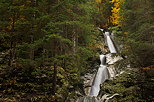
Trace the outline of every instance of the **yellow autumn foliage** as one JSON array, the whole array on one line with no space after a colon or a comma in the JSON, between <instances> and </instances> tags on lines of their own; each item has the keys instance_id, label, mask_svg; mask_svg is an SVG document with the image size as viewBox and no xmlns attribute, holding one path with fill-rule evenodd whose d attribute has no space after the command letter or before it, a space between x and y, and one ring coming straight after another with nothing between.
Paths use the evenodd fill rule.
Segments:
<instances>
[{"instance_id":1,"label":"yellow autumn foliage","mask_svg":"<svg viewBox=\"0 0 154 102\"><path fill-rule=\"evenodd\" d=\"M113 3L113 7L110 8L112 8L111 13L112 11L112 15L110 17L111 23L114 25L121 25L119 24L120 22L120 17L121 19L120 14L120 5L122 4L121 0L112 0L109 2Z\"/></svg>"}]
</instances>

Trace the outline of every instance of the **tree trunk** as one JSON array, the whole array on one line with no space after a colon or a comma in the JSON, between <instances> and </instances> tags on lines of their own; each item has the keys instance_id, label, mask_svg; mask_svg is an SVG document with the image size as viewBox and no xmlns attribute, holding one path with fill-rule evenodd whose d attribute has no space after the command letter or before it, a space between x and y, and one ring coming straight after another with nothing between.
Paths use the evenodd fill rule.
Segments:
<instances>
[{"instance_id":1,"label":"tree trunk","mask_svg":"<svg viewBox=\"0 0 154 102\"><path fill-rule=\"evenodd\" d=\"M30 48L30 52L29 56L32 61L34 58L34 48L32 47ZM30 39L31 37L31 45L33 42L33 38L34 40L33 35L31 35Z\"/></svg>"},{"instance_id":2,"label":"tree trunk","mask_svg":"<svg viewBox=\"0 0 154 102\"><path fill-rule=\"evenodd\" d=\"M13 54L12 52L13 48L13 42L11 38L10 44L10 48L9 57L9 61L8 65L11 66L12 66L12 62Z\"/></svg>"},{"instance_id":3,"label":"tree trunk","mask_svg":"<svg viewBox=\"0 0 154 102\"><path fill-rule=\"evenodd\" d=\"M14 36L15 32L14 34L15 30L14 27L15 29L15 20L16 12L14 12L13 15L12 19L11 32L12 35L10 39L10 46L9 57L9 61L8 65L11 66L12 66L13 60L13 56L14 56L13 52L15 51L15 47L13 47L14 41L13 43Z\"/></svg>"},{"instance_id":4,"label":"tree trunk","mask_svg":"<svg viewBox=\"0 0 154 102\"><path fill-rule=\"evenodd\" d=\"M72 28L73 32L72 37L73 47L72 45L73 54L75 54L76 50L76 33L74 25L73 26L73 30Z\"/></svg>"},{"instance_id":5,"label":"tree trunk","mask_svg":"<svg viewBox=\"0 0 154 102\"><path fill-rule=\"evenodd\" d=\"M55 63L54 64L54 69L53 80L52 93L52 97L51 102L57 102L55 97L56 91L57 79L57 67Z\"/></svg>"},{"instance_id":6,"label":"tree trunk","mask_svg":"<svg viewBox=\"0 0 154 102\"><path fill-rule=\"evenodd\" d=\"M35 28L35 24L36 23L32 24L32 34L30 36L31 41L30 39L30 41L31 45L34 41L34 34ZM30 50L30 55L29 56L32 61L34 58L34 47L31 47ZM38 1L34 0L33 1L33 7L36 7L36 2ZM34 12L32 16L33 16L35 20L36 17L36 12Z\"/></svg>"},{"instance_id":7,"label":"tree trunk","mask_svg":"<svg viewBox=\"0 0 154 102\"><path fill-rule=\"evenodd\" d=\"M55 63L54 66L54 70L53 81L53 85L52 90L53 88L52 92L53 90L52 94L55 95L56 91L56 87L57 77L57 67Z\"/></svg>"}]
</instances>

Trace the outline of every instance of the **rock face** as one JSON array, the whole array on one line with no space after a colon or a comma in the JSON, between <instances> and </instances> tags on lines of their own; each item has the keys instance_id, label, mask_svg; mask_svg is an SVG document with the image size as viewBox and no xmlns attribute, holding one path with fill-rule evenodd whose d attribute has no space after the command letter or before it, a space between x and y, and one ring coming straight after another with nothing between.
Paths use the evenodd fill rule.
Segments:
<instances>
[{"instance_id":1,"label":"rock face","mask_svg":"<svg viewBox=\"0 0 154 102\"><path fill-rule=\"evenodd\" d=\"M111 53L110 53L106 55L107 57L107 59L108 67L107 67L110 75L110 79L114 79L118 73L117 70L114 65L117 61L124 59L123 58L119 56L114 56L113 58Z\"/></svg>"},{"instance_id":2,"label":"rock face","mask_svg":"<svg viewBox=\"0 0 154 102\"><path fill-rule=\"evenodd\" d=\"M104 101L99 99L95 97L86 96L88 97L83 97L78 99L76 102L104 102Z\"/></svg>"},{"instance_id":3,"label":"rock face","mask_svg":"<svg viewBox=\"0 0 154 102\"><path fill-rule=\"evenodd\" d=\"M109 102L109 99L111 99L116 96L120 94L115 93L117 94L114 94L110 96L111 95L106 95L106 94L101 97L103 98L92 97L88 96L79 98L76 102Z\"/></svg>"},{"instance_id":4,"label":"rock face","mask_svg":"<svg viewBox=\"0 0 154 102\"><path fill-rule=\"evenodd\" d=\"M82 77L83 81L84 79L84 90L86 95L95 96L97 96L99 92L98 90L100 90L100 84L101 84L106 80L111 80L115 78L118 74L118 73L115 67L114 68L114 63L122 59L120 56L115 56L113 57L110 53L105 55L107 56L105 58L104 55L100 55L100 57L101 63L99 68L96 74L96 71L97 70L93 70L94 73L88 73L83 76ZM105 63L107 62L108 64Z\"/></svg>"},{"instance_id":5,"label":"rock face","mask_svg":"<svg viewBox=\"0 0 154 102\"><path fill-rule=\"evenodd\" d=\"M94 72L93 74L89 73L85 74L82 78L84 81L84 90L86 95L89 95L91 88L93 80L95 76Z\"/></svg>"},{"instance_id":6,"label":"rock face","mask_svg":"<svg viewBox=\"0 0 154 102\"><path fill-rule=\"evenodd\" d=\"M100 85L104 82L106 81L104 80L114 79L117 74L118 74L115 67L114 68L114 64L118 61L122 59L122 57L118 56L114 56L113 58L112 54L115 53L117 53L117 51L113 41L110 36L109 32L105 32L104 35L105 40L104 45L105 43L108 47L110 53L105 55L101 54L100 56L100 60L101 62L99 67L97 73L91 74L90 73L86 74L83 78L84 79L85 91L86 95L89 95L78 99L76 102L104 102L104 100L106 100L105 102L106 102L111 98L113 97L107 97L109 96L107 95L103 97L106 97L101 99L97 98L97 97L99 93L100 89ZM105 45L102 47L100 47L101 50L106 52L105 49ZM117 94L113 94L115 95L111 95L114 97Z\"/></svg>"},{"instance_id":7,"label":"rock face","mask_svg":"<svg viewBox=\"0 0 154 102\"><path fill-rule=\"evenodd\" d=\"M107 62L109 65L112 65L116 62L123 59L123 58L119 56L114 56L113 58L111 53L108 54L106 54Z\"/></svg>"}]
</instances>

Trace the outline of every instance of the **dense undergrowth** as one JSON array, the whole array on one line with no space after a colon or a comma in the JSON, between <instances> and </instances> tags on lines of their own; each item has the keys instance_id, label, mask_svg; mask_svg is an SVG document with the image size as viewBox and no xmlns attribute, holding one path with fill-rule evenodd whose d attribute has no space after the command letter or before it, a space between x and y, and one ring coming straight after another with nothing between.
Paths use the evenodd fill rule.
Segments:
<instances>
[{"instance_id":1,"label":"dense undergrowth","mask_svg":"<svg viewBox=\"0 0 154 102\"><path fill-rule=\"evenodd\" d=\"M124 73L116 77L115 79L106 81L103 85L102 83L101 92L99 93L103 95L106 94L110 96L116 93L120 95L115 96L111 99L108 101L113 102L152 102L154 101L153 96L154 92L153 94L154 79L151 77L146 77L142 71L142 77L140 71L135 69L126 69Z\"/></svg>"}]
</instances>

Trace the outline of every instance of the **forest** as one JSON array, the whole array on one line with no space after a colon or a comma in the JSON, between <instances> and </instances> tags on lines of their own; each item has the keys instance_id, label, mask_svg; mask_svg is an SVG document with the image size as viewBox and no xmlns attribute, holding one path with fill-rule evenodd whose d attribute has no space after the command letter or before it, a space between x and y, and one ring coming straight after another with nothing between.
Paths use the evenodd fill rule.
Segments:
<instances>
[{"instance_id":1,"label":"forest","mask_svg":"<svg viewBox=\"0 0 154 102\"><path fill-rule=\"evenodd\" d=\"M109 50L104 39L103 33L107 31L114 33L113 39L114 43L117 47L118 52L111 55L114 56L120 56L123 58L114 64L117 72L124 71L124 73L116 77L112 80L105 81L102 85L98 97L102 97L103 94L113 94L117 93L119 94L108 101L111 102L154 102L154 0L0 0L0 101L3 102L77 102L78 98L88 96L85 91L85 88L90 86L85 86L83 77L88 73L96 73L100 63L99 58L99 54L107 54ZM81 101L84 102L108 102L106 101ZM103 31L99 30L103 28Z\"/></svg>"}]
</instances>

